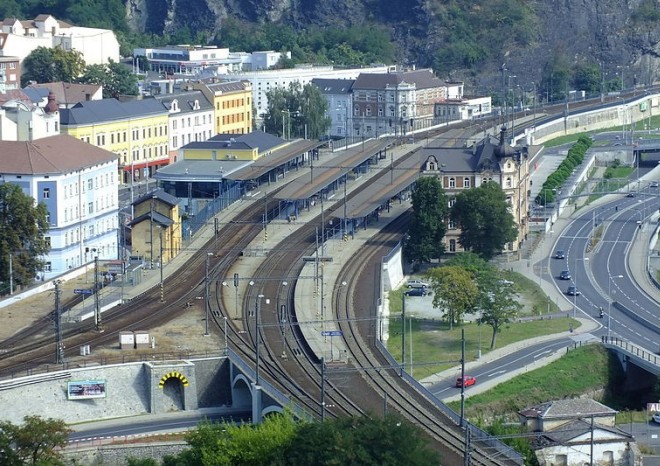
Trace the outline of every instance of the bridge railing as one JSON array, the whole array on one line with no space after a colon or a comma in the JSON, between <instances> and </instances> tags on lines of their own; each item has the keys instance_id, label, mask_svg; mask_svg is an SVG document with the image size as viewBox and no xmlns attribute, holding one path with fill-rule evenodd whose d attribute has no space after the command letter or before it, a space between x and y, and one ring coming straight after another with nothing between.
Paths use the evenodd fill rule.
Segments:
<instances>
[{"instance_id":1,"label":"bridge railing","mask_svg":"<svg viewBox=\"0 0 660 466\"><path fill-rule=\"evenodd\" d=\"M625 340L611 336L602 336L602 342L619 348L643 360L660 366L660 355L651 352L639 346Z\"/></svg>"}]
</instances>

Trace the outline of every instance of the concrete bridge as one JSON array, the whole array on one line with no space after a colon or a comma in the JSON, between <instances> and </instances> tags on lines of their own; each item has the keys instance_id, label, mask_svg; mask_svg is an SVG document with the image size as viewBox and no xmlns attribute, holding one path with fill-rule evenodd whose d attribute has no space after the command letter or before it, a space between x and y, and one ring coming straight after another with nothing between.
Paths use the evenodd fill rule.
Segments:
<instances>
[{"instance_id":1,"label":"concrete bridge","mask_svg":"<svg viewBox=\"0 0 660 466\"><path fill-rule=\"evenodd\" d=\"M602 336L602 344L608 349L616 353L621 363L626 374L626 380L624 384L624 389L634 389L647 388L653 386L660 375L660 355L651 352L645 349L640 346L613 336Z\"/></svg>"}]
</instances>

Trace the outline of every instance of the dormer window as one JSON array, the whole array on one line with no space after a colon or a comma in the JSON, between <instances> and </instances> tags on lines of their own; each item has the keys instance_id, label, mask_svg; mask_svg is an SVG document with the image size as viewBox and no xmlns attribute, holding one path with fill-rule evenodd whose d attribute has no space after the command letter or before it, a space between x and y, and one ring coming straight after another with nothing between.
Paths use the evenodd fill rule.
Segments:
<instances>
[{"instance_id":1,"label":"dormer window","mask_svg":"<svg viewBox=\"0 0 660 466\"><path fill-rule=\"evenodd\" d=\"M195 100L193 105L193 109L195 110L199 110L200 108L199 101L197 100Z\"/></svg>"},{"instance_id":2,"label":"dormer window","mask_svg":"<svg viewBox=\"0 0 660 466\"><path fill-rule=\"evenodd\" d=\"M171 105L171 109L173 112L177 112L179 111L178 104L177 100L173 100Z\"/></svg>"}]
</instances>

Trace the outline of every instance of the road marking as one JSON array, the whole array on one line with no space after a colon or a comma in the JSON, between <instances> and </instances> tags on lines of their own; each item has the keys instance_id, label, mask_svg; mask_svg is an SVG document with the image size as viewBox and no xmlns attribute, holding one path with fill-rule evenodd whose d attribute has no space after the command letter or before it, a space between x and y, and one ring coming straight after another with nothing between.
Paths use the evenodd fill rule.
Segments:
<instances>
[{"instance_id":1,"label":"road marking","mask_svg":"<svg viewBox=\"0 0 660 466\"><path fill-rule=\"evenodd\" d=\"M488 377L491 377L501 374L508 372L505 370L500 370L502 371L498 371L488 375Z\"/></svg>"},{"instance_id":2,"label":"road marking","mask_svg":"<svg viewBox=\"0 0 660 466\"><path fill-rule=\"evenodd\" d=\"M549 354L553 352L551 350L547 350L545 351L540 353L532 357L535 359L542 356L546 354Z\"/></svg>"}]
</instances>

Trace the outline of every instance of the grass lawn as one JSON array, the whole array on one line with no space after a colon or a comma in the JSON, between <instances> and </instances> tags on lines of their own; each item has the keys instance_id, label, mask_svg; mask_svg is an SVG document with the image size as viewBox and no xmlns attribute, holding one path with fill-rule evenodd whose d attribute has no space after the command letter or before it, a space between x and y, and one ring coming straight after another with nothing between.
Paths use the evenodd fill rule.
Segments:
<instances>
[{"instance_id":1,"label":"grass lawn","mask_svg":"<svg viewBox=\"0 0 660 466\"><path fill-rule=\"evenodd\" d=\"M524 374L498 385L484 393L475 395L465 399L465 409L466 417L479 424L490 424L493 419L503 417L510 421L515 421L517 410L543 402L569 397L575 397L586 394L599 398L596 394L601 393L613 380L620 380L621 369L614 355L610 356L602 346L595 344L580 347L569 352L558 360L546 366ZM460 401L447 404L454 410L460 410Z\"/></svg>"},{"instance_id":2,"label":"grass lawn","mask_svg":"<svg viewBox=\"0 0 660 466\"><path fill-rule=\"evenodd\" d=\"M413 375L417 380L458 365L461 357L461 331L465 330L465 349L467 362L476 360L480 346L483 354L488 354L493 330L489 326L467 323L461 327L455 327L450 331L448 324L438 320L412 319L412 335ZM571 325L577 329L579 322L569 317L559 318L509 323L498 333L495 348L500 348L509 344L537 336L569 331ZM401 361L401 317L390 318L388 349L399 362ZM411 319L407 318L405 339L406 351L406 364L410 364L410 325Z\"/></svg>"}]
</instances>

